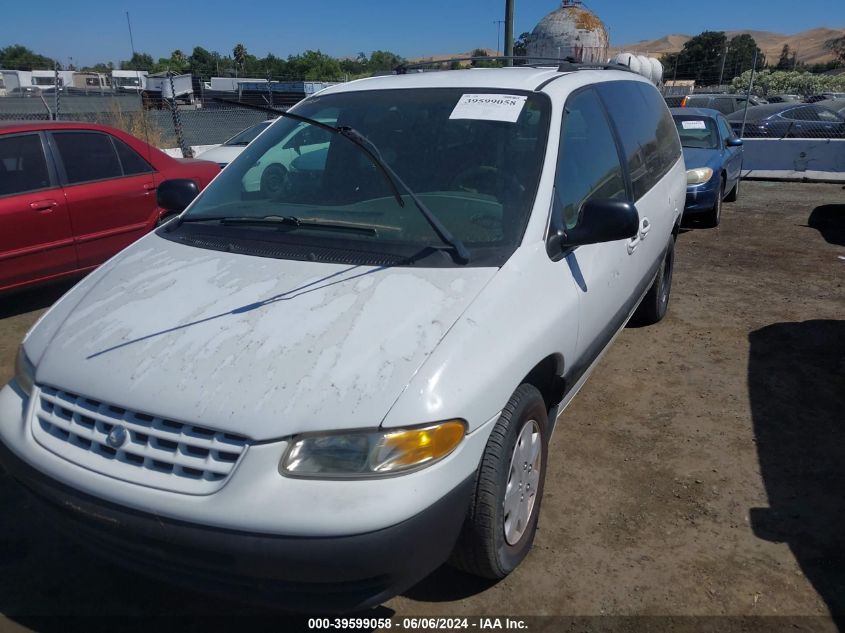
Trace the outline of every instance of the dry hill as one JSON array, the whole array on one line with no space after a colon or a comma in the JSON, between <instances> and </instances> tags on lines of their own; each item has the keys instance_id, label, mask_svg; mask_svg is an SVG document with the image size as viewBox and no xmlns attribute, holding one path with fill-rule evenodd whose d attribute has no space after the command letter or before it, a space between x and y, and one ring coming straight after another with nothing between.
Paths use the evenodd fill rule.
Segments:
<instances>
[{"instance_id":1,"label":"dry hill","mask_svg":"<svg viewBox=\"0 0 845 633\"><path fill-rule=\"evenodd\" d=\"M788 44L791 51L797 51L798 61L806 63L818 63L833 60L833 55L824 48L824 41L845 35L845 29L836 29L820 27L792 35L752 30L725 31L728 39L740 34L747 33L752 35L770 62L776 62L784 44ZM631 52L646 53L656 56L669 52L678 52L692 36L682 34L670 34L654 40L646 40L611 48L611 54L622 50Z\"/></svg>"}]
</instances>

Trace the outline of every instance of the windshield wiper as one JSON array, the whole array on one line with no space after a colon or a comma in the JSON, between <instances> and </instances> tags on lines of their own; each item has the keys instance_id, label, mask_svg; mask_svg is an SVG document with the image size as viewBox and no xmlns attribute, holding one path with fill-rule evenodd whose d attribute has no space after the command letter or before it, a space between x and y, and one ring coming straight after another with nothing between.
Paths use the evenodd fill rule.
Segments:
<instances>
[{"instance_id":1,"label":"windshield wiper","mask_svg":"<svg viewBox=\"0 0 845 633\"><path fill-rule=\"evenodd\" d=\"M391 167L381 157L380 153L374 144L354 129L347 126L333 128L343 136L362 148L382 170L395 189L395 183L399 184L407 193L415 205L438 236L445 243L453 247L457 255L459 263L466 264L470 262L470 254L463 242L449 231ZM404 205L399 196L400 206Z\"/></svg>"},{"instance_id":2,"label":"windshield wiper","mask_svg":"<svg viewBox=\"0 0 845 633\"><path fill-rule=\"evenodd\" d=\"M220 224L229 225L253 225L276 224L294 228L300 228L350 232L370 236L377 236L378 234L375 228L342 222L329 222L301 219L295 216L271 216L258 217L231 217L222 219Z\"/></svg>"},{"instance_id":3,"label":"windshield wiper","mask_svg":"<svg viewBox=\"0 0 845 633\"><path fill-rule=\"evenodd\" d=\"M316 221L304 219L292 216L267 215L269 216L223 216L201 217L189 217L184 219L182 223L191 223L216 221L224 225L236 225L259 226L274 225L287 227L293 229L303 228L308 229L350 232L368 236L378 236L377 230L373 228L349 223Z\"/></svg>"},{"instance_id":4,"label":"windshield wiper","mask_svg":"<svg viewBox=\"0 0 845 633\"><path fill-rule=\"evenodd\" d=\"M379 151L372 142L353 128L346 126L336 127L311 118L286 111L279 111L272 108L256 105L242 104L228 100L217 98L216 101L244 106L253 109L269 112L306 123L344 137L357 146L368 155L374 164L381 172L390 187L397 202L401 207L406 206L397 187L397 183L403 188L440 239L454 250L459 263L466 264L470 262L470 253L461 240L452 234L399 176L382 158ZM184 221L180 215L173 221L171 231L177 229Z\"/></svg>"}]
</instances>

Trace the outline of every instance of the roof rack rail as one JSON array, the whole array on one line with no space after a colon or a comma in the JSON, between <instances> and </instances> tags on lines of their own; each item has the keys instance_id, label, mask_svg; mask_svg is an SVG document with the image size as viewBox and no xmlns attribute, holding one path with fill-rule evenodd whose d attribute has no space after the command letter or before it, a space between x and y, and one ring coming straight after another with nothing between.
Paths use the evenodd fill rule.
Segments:
<instances>
[{"instance_id":1,"label":"roof rack rail","mask_svg":"<svg viewBox=\"0 0 845 633\"><path fill-rule=\"evenodd\" d=\"M440 66L457 62L494 61L520 60L526 62L521 66L536 68L557 65L559 72L573 72L579 70L613 69L634 72L627 65L616 63L591 63L577 62L575 58L571 57L562 58L526 56L467 56L436 60L431 60L397 65L392 72L398 75L405 74L410 70L421 69L431 66Z\"/></svg>"}]
</instances>

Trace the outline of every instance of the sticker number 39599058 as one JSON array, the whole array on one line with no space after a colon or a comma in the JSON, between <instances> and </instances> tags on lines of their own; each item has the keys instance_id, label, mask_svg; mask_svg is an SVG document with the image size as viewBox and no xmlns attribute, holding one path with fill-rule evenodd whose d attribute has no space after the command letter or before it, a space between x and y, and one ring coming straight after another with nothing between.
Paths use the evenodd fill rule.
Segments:
<instances>
[{"instance_id":1,"label":"sticker number 39599058","mask_svg":"<svg viewBox=\"0 0 845 633\"><path fill-rule=\"evenodd\" d=\"M493 94L463 94L450 115L450 119L465 119L516 122L525 104L527 97L523 95Z\"/></svg>"}]
</instances>

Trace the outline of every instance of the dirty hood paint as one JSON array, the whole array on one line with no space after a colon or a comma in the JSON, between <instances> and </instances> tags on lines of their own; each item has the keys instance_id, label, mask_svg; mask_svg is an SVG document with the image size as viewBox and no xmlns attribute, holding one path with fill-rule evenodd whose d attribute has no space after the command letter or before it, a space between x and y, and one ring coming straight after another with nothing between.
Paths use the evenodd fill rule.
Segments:
<instances>
[{"instance_id":1,"label":"dirty hood paint","mask_svg":"<svg viewBox=\"0 0 845 633\"><path fill-rule=\"evenodd\" d=\"M253 439L272 439L307 431L378 426L407 383L450 328L495 273L495 268L383 268L271 259L205 250L177 244L152 234L136 243L107 265L97 281L70 292L85 293L68 314L47 315L37 327L55 333L38 358L36 381L132 410L245 435ZM427 422L416 418L407 424Z\"/></svg>"}]
</instances>

